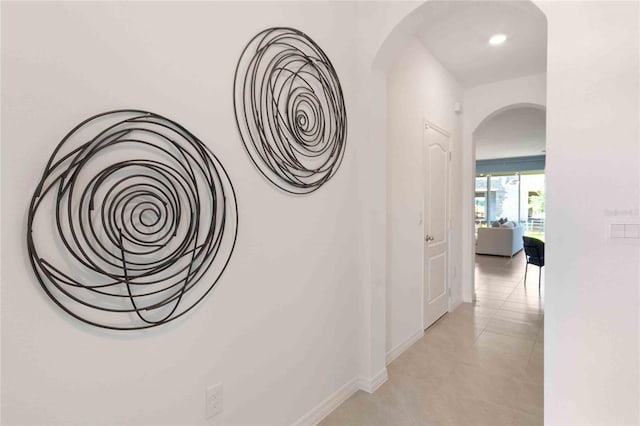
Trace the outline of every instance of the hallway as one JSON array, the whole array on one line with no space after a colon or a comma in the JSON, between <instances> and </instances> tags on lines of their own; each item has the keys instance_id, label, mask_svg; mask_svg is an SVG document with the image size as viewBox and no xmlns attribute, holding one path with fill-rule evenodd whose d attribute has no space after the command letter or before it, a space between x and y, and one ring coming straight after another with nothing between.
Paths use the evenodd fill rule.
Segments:
<instances>
[{"instance_id":1,"label":"hallway","mask_svg":"<svg viewBox=\"0 0 640 426\"><path fill-rule=\"evenodd\" d=\"M525 254L521 252L512 258L476 256L476 285L477 303L463 304L454 311L446 315L429 328L421 339L388 366L389 380L372 395L360 390L322 421L322 425L543 425L544 275L542 292L538 293L538 267L530 267L526 289L523 285Z\"/></svg>"}]
</instances>

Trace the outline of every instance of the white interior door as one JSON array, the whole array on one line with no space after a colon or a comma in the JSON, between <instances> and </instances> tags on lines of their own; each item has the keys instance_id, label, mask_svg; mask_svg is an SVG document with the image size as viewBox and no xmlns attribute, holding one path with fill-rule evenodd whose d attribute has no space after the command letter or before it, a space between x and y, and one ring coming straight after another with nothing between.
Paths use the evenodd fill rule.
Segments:
<instances>
[{"instance_id":1,"label":"white interior door","mask_svg":"<svg viewBox=\"0 0 640 426\"><path fill-rule=\"evenodd\" d=\"M423 316L424 328L428 327L448 311L449 300L448 285L448 252L449 240L448 236L449 198L448 194L449 176L449 133L425 122L424 131L424 189L424 231Z\"/></svg>"}]
</instances>

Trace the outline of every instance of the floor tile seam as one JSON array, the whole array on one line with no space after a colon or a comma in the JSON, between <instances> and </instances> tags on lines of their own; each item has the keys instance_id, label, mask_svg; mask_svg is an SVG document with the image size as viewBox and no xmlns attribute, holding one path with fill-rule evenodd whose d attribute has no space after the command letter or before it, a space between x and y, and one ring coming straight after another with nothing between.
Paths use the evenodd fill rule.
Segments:
<instances>
[{"instance_id":1,"label":"floor tile seam","mask_svg":"<svg viewBox=\"0 0 640 426\"><path fill-rule=\"evenodd\" d=\"M541 333L544 337L544 324L542 324L538 333L536 340L540 337L540 335ZM541 320L543 323L544 321L544 315L543 313Z\"/></svg>"},{"instance_id":2,"label":"floor tile seam","mask_svg":"<svg viewBox=\"0 0 640 426\"><path fill-rule=\"evenodd\" d=\"M511 302L509 303L523 304L528 306L532 303L539 302L539 305L543 305L544 301L543 299L533 298L513 298L513 296L509 296L509 297L506 301Z\"/></svg>"},{"instance_id":3,"label":"floor tile seam","mask_svg":"<svg viewBox=\"0 0 640 426\"><path fill-rule=\"evenodd\" d=\"M521 335L513 336L515 335L510 334L506 334L506 333L491 329L490 330L486 330L486 331L503 336L513 337L518 339L532 341L534 344L535 347L535 337L533 341L530 338L524 337Z\"/></svg>"},{"instance_id":4,"label":"floor tile seam","mask_svg":"<svg viewBox=\"0 0 640 426\"><path fill-rule=\"evenodd\" d=\"M510 296L511 293L504 293L481 290L477 291L476 295L479 299L481 297L487 299L505 299Z\"/></svg>"},{"instance_id":5,"label":"floor tile seam","mask_svg":"<svg viewBox=\"0 0 640 426\"><path fill-rule=\"evenodd\" d=\"M495 278L502 281L516 281L520 282L524 279L519 276L525 274L517 270L510 270L504 269L502 270L477 267L474 273L474 277L481 278Z\"/></svg>"},{"instance_id":6,"label":"floor tile seam","mask_svg":"<svg viewBox=\"0 0 640 426\"><path fill-rule=\"evenodd\" d=\"M405 398L397 398L397 401L399 401L401 410L407 420L416 420L412 413L410 411L408 405L407 407L407 402L405 402ZM393 413L389 413L387 410L387 413L391 414ZM437 386L438 387L442 385Z\"/></svg>"},{"instance_id":7,"label":"floor tile seam","mask_svg":"<svg viewBox=\"0 0 640 426\"><path fill-rule=\"evenodd\" d=\"M534 308L526 309L519 309L515 310L513 309L509 309L509 307L503 307L502 310L513 312L522 313L542 313L545 311L542 309L532 309Z\"/></svg>"},{"instance_id":8,"label":"floor tile seam","mask_svg":"<svg viewBox=\"0 0 640 426\"><path fill-rule=\"evenodd\" d=\"M514 315L526 316L539 317L534 320L536 321L543 321L543 316L541 313L527 312L522 312L514 311L506 309L498 309L496 313L498 315L505 315L503 316Z\"/></svg>"},{"instance_id":9,"label":"floor tile seam","mask_svg":"<svg viewBox=\"0 0 640 426\"><path fill-rule=\"evenodd\" d=\"M542 324L538 324L542 321L540 320L533 321L521 320L501 317L497 317L494 319L497 319L507 321L524 325L528 325L535 326L540 328Z\"/></svg>"},{"instance_id":10,"label":"floor tile seam","mask_svg":"<svg viewBox=\"0 0 640 426\"><path fill-rule=\"evenodd\" d=\"M530 414L532 413L525 412L521 410L510 407L503 404L495 403L497 402L485 400L474 396L461 396L460 399L470 400L475 402L479 402L508 411L515 411L521 413Z\"/></svg>"},{"instance_id":11,"label":"floor tile seam","mask_svg":"<svg viewBox=\"0 0 640 426\"><path fill-rule=\"evenodd\" d=\"M455 370L455 368L460 362L460 360L456 359L455 363L448 373L436 384L432 386L433 388L429 390L431 392L435 394L447 383L449 382L451 376ZM401 409L407 418L416 420L413 414L409 409L408 404L403 398L399 398ZM431 388L431 385L428 387Z\"/></svg>"},{"instance_id":12,"label":"floor tile seam","mask_svg":"<svg viewBox=\"0 0 640 426\"><path fill-rule=\"evenodd\" d=\"M477 292L476 294L478 298L484 298L495 299L506 300L510 295L506 293L490 293L484 292L480 291L482 292Z\"/></svg>"},{"instance_id":13,"label":"floor tile seam","mask_svg":"<svg viewBox=\"0 0 640 426\"><path fill-rule=\"evenodd\" d=\"M489 295L484 294L480 293L482 294L476 294L476 300L484 300L505 301L508 296L507 295L501 296L496 296L495 294Z\"/></svg>"},{"instance_id":14,"label":"floor tile seam","mask_svg":"<svg viewBox=\"0 0 640 426\"><path fill-rule=\"evenodd\" d=\"M513 293L515 290L517 286L514 286L512 290L507 298L507 301L513 294ZM505 301L506 303L506 300Z\"/></svg>"},{"instance_id":15,"label":"floor tile seam","mask_svg":"<svg viewBox=\"0 0 640 426\"><path fill-rule=\"evenodd\" d=\"M485 323L482 327L480 331L475 337L473 341L472 347L473 346L476 344L476 343L479 337L484 331L486 328L488 324L491 319Z\"/></svg>"},{"instance_id":16,"label":"floor tile seam","mask_svg":"<svg viewBox=\"0 0 640 426\"><path fill-rule=\"evenodd\" d=\"M529 415L535 415L537 416L541 413L533 413L517 408L508 406L503 404L499 404L492 401L485 401L475 398L478 401L484 402L499 408L507 409L506 410Z\"/></svg>"},{"instance_id":17,"label":"floor tile seam","mask_svg":"<svg viewBox=\"0 0 640 426\"><path fill-rule=\"evenodd\" d=\"M514 289L509 287L501 286L494 286L490 287L480 286L481 287L476 287L476 292L485 293L498 294L511 295ZM504 289L502 290L498 289L498 287L502 287Z\"/></svg>"},{"instance_id":18,"label":"floor tile seam","mask_svg":"<svg viewBox=\"0 0 640 426\"><path fill-rule=\"evenodd\" d=\"M493 280L506 283L511 283L515 286L516 286L521 283L522 280L518 278L512 279L506 278L502 275L484 275L482 276L475 277L476 279L477 277L478 281L488 280ZM497 285L501 285L499 284L494 284Z\"/></svg>"},{"instance_id":19,"label":"floor tile seam","mask_svg":"<svg viewBox=\"0 0 640 426\"><path fill-rule=\"evenodd\" d=\"M539 416L541 413L536 410L535 411L526 409L527 408L517 408L513 406L505 404L498 404L492 401L486 399L482 399L482 401L495 404L496 405L515 410L518 410L522 412L530 414ZM544 407L541 407L541 411L543 411ZM519 382L522 383L527 383L525 382Z\"/></svg>"},{"instance_id":20,"label":"floor tile seam","mask_svg":"<svg viewBox=\"0 0 640 426\"><path fill-rule=\"evenodd\" d=\"M467 367L476 368L480 369L481 373L486 376L498 376L503 379L513 382L518 385L544 386L544 382L540 383L524 377L527 373L528 364L522 367L523 368L518 368L519 372L522 376L511 375L497 370L492 370L483 366L478 364L474 364L464 363Z\"/></svg>"},{"instance_id":21,"label":"floor tile seam","mask_svg":"<svg viewBox=\"0 0 640 426\"><path fill-rule=\"evenodd\" d=\"M537 291L538 295L541 295L542 293L542 288L538 289L536 285L534 289L530 289L527 285L523 283L522 289L529 291Z\"/></svg>"},{"instance_id":22,"label":"floor tile seam","mask_svg":"<svg viewBox=\"0 0 640 426\"><path fill-rule=\"evenodd\" d=\"M477 281L478 287L498 287L513 288L518 285L513 281L501 279L497 277L491 276L493 277L478 277L481 278Z\"/></svg>"},{"instance_id":23,"label":"floor tile seam","mask_svg":"<svg viewBox=\"0 0 640 426\"><path fill-rule=\"evenodd\" d=\"M538 313L542 313L542 311L534 309L515 309L517 308L510 309L508 306L501 309L504 311L507 311L515 313L528 313L533 314Z\"/></svg>"},{"instance_id":24,"label":"floor tile seam","mask_svg":"<svg viewBox=\"0 0 640 426\"><path fill-rule=\"evenodd\" d=\"M537 313L541 314L543 312L544 308L542 304L538 305L531 305L523 303L514 302L511 300L506 300L504 301L510 305L506 305L504 310L509 310L513 311L513 309L518 309L528 311L533 311L531 310L540 311ZM506 309L508 308L513 308L511 309Z\"/></svg>"},{"instance_id":25,"label":"floor tile seam","mask_svg":"<svg viewBox=\"0 0 640 426\"><path fill-rule=\"evenodd\" d=\"M460 397L465 398L476 398L476 400L486 403L492 404L496 406L505 408L513 410L518 410L525 413L537 416L541 416L539 415L543 414L537 411L528 410L524 408L517 408L513 406L504 404L499 404L485 397L486 394L482 394L482 397L474 397L468 394L460 394ZM543 412L543 406L542 409Z\"/></svg>"},{"instance_id":26,"label":"floor tile seam","mask_svg":"<svg viewBox=\"0 0 640 426\"><path fill-rule=\"evenodd\" d=\"M518 283L511 283L514 285L502 285L510 282L506 281L501 281L499 284L494 281L484 281L482 282L477 282L476 289L479 290L487 290L491 291L491 289L496 289L506 291L507 289L510 294L514 289L519 288Z\"/></svg>"},{"instance_id":27,"label":"floor tile seam","mask_svg":"<svg viewBox=\"0 0 640 426\"><path fill-rule=\"evenodd\" d=\"M499 295L507 297L510 297L512 294L512 288L508 291L500 292L498 290L498 292L483 288L476 288L475 290L477 294L475 295L486 295L484 294L491 295Z\"/></svg>"},{"instance_id":28,"label":"floor tile seam","mask_svg":"<svg viewBox=\"0 0 640 426\"><path fill-rule=\"evenodd\" d=\"M500 330L496 330L491 328L492 329L485 330L489 332L490 332L504 336L522 339L522 340L526 340L534 344L535 346L535 337L528 337L524 334L516 334L518 333L510 334L506 334L508 333Z\"/></svg>"},{"instance_id":29,"label":"floor tile seam","mask_svg":"<svg viewBox=\"0 0 640 426\"><path fill-rule=\"evenodd\" d=\"M527 383L527 380L518 379L517 376L512 375L507 373L504 373L503 370L497 370L488 368L481 364L477 364L461 361L465 366L475 368L479 368L484 374L489 375L496 375L509 380L517 381L521 383ZM519 368L524 375L525 371L527 364L521 367L523 368Z\"/></svg>"},{"instance_id":30,"label":"floor tile seam","mask_svg":"<svg viewBox=\"0 0 640 426\"><path fill-rule=\"evenodd\" d=\"M499 310L503 308L501 307L505 304L503 303L506 303L506 298L502 303L498 309Z\"/></svg>"},{"instance_id":31,"label":"floor tile seam","mask_svg":"<svg viewBox=\"0 0 640 426\"><path fill-rule=\"evenodd\" d=\"M493 265L482 265L478 266L479 272L481 272L484 270L490 270L498 272L500 271L513 272L522 272L524 275L524 270L522 269L515 268L509 267L505 267Z\"/></svg>"},{"instance_id":32,"label":"floor tile seam","mask_svg":"<svg viewBox=\"0 0 640 426\"><path fill-rule=\"evenodd\" d=\"M537 303L532 303L522 302L511 300L505 300L505 302L515 305L522 305L520 306L524 308L542 310L543 308L543 302Z\"/></svg>"},{"instance_id":33,"label":"floor tile seam","mask_svg":"<svg viewBox=\"0 0 640 426\"><path fill-rule=\"evenodd\" d=\"M526 378L513 375L507 373L503 373L502 370L495 370L488 368L483 365L479 364L474 364L467 362L463 361L460 362L468 367L477 368L485 375L496 375L502 378L517 382L517 384L524 384L539 385L543 383L536 382ZM525 374L529 365L529 360L525 364L520 367L515 367L520 373Z\"/></svg>"},{"instance_id":34,"label":"floor tile seam","mask_svg":"<svg viewBox=\"0 0 640 426\"><path fill-rule=\"evenodd\" d=\"M541 332L543 332L544 327L540 327L540 331L539 329L537 336L536 334L536 339L529 355L528 361L528 365L531 361L531 358L533 353L535 349L536 344L538 341L539 336ZM544 364L543 365L544 367Z\"/></svg>"},{"instance_id":35,"label":"floor tile seam","mask_svg":"<svg viewBox=\"0 0 640 426\"><path fill-rule=\"evenodd\" d=\"M531 321L525 321L509 318L494 318L501 321L502 321L519 324L529 325L530 324L536 327L536 337L537 339L541 326L541 324L531 324ZM540 320L538 321L543 321L541 320Z\"/></svg>"},{"instance_id":36,"label":"floor tile seam","mask_svg":"<svg viewBox=\"0 0 640 426\"><path fill-rule=\"evenodd\" d=\"M522 309L519 311L515 311L512 309L508 309L509 307L513 307L513 302L506 300L505 303L509 303L509 305L505 306L506 307L499 309L502 311L520 313L527 314L531 313L532 314L543 315L543 309L534 308L530 308L526 305L523 307L526 309ZM525 312L527 311L540 311L538 312Z\"/></svg>"},{"instance_id":37,"label":"floor tile seam","mask_svg":"<svg viewBox=\"0 0 640 426\"><path fill-rule=\"evenodd\" d=\"M517 287L519 293L515 293L511 295L515 297L517 296L521 296L525 298L544 300L545 296L544 292L539 292L535 291L535 292L530 289L522 287Z\"/></svg>"},{"instance_id":38,"label":"floor tile seam","mask_svg":"<svg viewBox=\"0 0 640 426\"><path fill-rule=\"evenodd\" d=\"M508 335L501 333L496 332L492 330L486 330L482 332L485 333L494 334L503 337L507 337L523 341L519 343L531 343L531 339L529 339L517 336ZM535 340L533 343L534 347L535 345Z\"/></svg>"},{"instance_id":39,"label":"floor tile seam","mask_svg":"<svg viewBox=\"0 0 640 426\"><path fill-rule=\"evenodd\" d=\"M481 350L479 350L478 354L483 354L476 357L475 358L468 355L461 360L468 365L484 366L488 363L492 363L500 364L500 368L504 368L504 363L508 364L510 368L522 369L524 371L529 364L529 357L528 350L521 351L518 349L497 349L493 351L487 347L485 347Z\"/></svg>"},{"instance_id":40,"label":"floor tile seam","mask_svg":"<svg viewBox=\"0 0 640 426\"><path fill-rule=\"evenodd\" d=\"M492 312L489 316L488 314L488 320L485 322L477 336L475 338L473 344L475 345L476 342L479 337L484 331L489 322L493 319L493 317L495 314L496 310L492 310Z\"/></svg>"}]
</instances>

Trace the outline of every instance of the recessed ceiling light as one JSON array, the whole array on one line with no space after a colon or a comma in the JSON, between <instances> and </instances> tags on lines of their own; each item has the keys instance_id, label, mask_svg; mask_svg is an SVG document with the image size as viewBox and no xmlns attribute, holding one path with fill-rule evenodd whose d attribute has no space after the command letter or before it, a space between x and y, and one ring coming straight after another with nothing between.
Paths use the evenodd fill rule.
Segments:
<instances>
[{"instance_id":1,"label":"recessed ceiling light","mask_svg":"<svg viewBox=\"0 0 640 426\"><path fill-rule=\"evenodd\" d=\"M506 41L507 37L505 34L494 34L489 40L489 44L494 45L498 45L502 44Z\"/></svg>"}]
</instances>

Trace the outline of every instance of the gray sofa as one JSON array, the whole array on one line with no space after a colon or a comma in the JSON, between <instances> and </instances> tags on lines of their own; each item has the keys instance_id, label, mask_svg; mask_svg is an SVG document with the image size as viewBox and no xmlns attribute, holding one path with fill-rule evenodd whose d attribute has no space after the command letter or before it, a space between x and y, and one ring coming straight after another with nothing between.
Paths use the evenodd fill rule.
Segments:
<instances>
[{"instance_id":1,"label":"gray sofa","mask_svg":"<svg viewBox=\"0 0 640 426\"><path fill-rule=\"evenodd\" d=\"M476 245L476 254L481 254L505 256L512 256L523 249L523 243L524 227L517 226L513 228L501 227L479 228Z\"/></svg>"}]
</instances>

